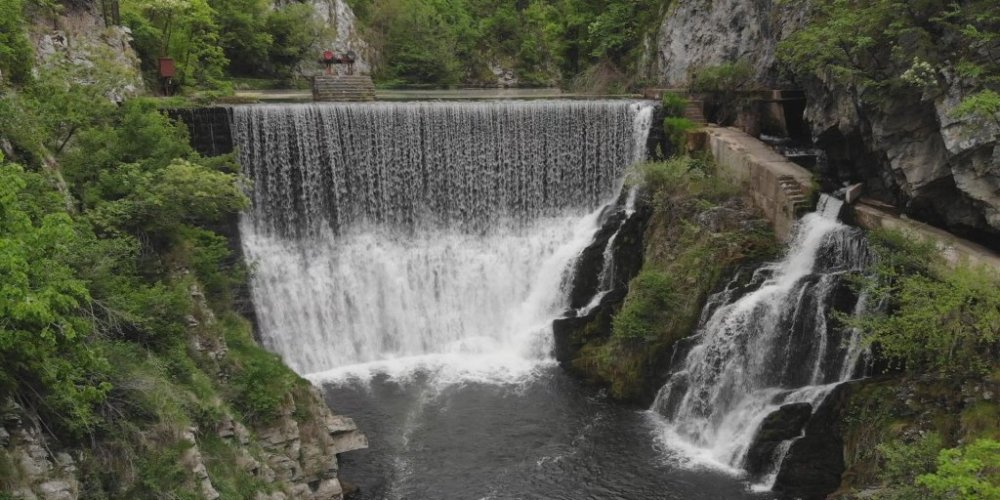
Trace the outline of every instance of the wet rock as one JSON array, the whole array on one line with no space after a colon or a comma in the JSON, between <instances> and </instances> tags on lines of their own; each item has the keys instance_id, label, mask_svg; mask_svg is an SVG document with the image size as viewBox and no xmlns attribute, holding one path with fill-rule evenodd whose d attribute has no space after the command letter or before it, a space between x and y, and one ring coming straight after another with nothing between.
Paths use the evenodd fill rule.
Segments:
<instances>
[{"instance_id":1,"label":"wet rock","mask_svg":"<svg viewBox=\"0 0 1000 500\"><path fill-rule=\"evenodd\" d=\"M767 416L760 425L752 441L744 462L744 468L753 478L759 478L774 468L775 452L784 441L800 436L812 412L812 406L807 403L792 403L781 407Z\"/></svg>"},{"instance_id":2,"label":"wet rock","mask_svg":"<svg viewBox=\"0 0 1000 500\"><path fill-rule=\"evenodd\" d=\"M773 489L776 492L805 500L822 499L837 489L841 483L841 477L845 469L841 418L849 401L852 384L848 383L839 386L832 391L818 408L805 426L805 435L792 443L779 469Z\"/></svg>"},{"instance_id":3,"label":"wet rock","mask_svg":"<svg viewBox=\"0 0 1000 500\"><path fill-rule=\"evenodd\" d=\"M624 217L623 211L617 207L610 207L602 217L603 222L600 229L596 232L593 240L581 253L574 266L573 280L570 292L570 308L577 309L586 306L598 291L600 284L600 277L604 264L604 253L609 240L618 230Z\"/></svg>"}]
</instances>

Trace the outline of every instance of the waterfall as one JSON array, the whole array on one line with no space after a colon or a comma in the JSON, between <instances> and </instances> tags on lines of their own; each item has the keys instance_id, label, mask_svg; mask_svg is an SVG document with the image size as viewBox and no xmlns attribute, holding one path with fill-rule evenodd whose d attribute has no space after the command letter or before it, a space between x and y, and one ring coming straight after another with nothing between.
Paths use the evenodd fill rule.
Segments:
<instances>
[{"instance_id":1,"label":"waterfall","mask_svg":"<svg viewBox=\"0 0 1000 500\"><path fill-rule=\"evenodd\" d=\"M601 207L613 198L628 165L644 157L652 107L627 101L505 101L476 103L397 103L245 106L233 108L233 132L252 204L240 221L244 251L254 267L252 290L263 342L300 373L324 378L436 364L459 365L470 370L502 373L527 369L550 357L550 321L566 307L563 286L568 265L592 239Z\"/></svg>"},{"instance_id":2,"label":"waterfall","mask_svg":"<svg viewBox=\"0 0 1000 500\"><path fill-rule=\"evenodd\" d=\"M858 315L866 306L865 297L855 297L846 280L848 274L863 272L870 267L873 258L860 230L841 224L836 218L841 202L824 197L817 212L805 216L798 224L795 235L783 259L758 268L746 284L738 278L709 300L690 349L658 394L652 409L664 419L661 438L667 446L680 447L700 460L737 470L742 468L754 435L764 418L783 405L808 402L814 408L835 385L858 375L863 352L859 331L840 324L833 311ZM778 449L773 470L762 481L768 489L788 443Z\"/></svg>"}]
</instances>

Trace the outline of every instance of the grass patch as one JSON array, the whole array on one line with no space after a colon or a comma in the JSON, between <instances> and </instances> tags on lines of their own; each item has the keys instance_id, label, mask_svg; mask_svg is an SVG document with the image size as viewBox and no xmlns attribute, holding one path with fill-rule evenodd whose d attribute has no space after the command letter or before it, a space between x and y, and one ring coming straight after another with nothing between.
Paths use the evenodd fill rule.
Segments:
<instances>
[{"instance_id":1,"label":"grass patch","mask_svg":"<svg viewBox=\"0 0 1000 500\"><path fill-rule=\"evenodd\" d=\"M276 490L275 485L267 483L258 477L240 467L238 457L238 451L228 443L213 433L208 433L199 439L199 448L202 452L203 460L212 479L213 485L223 498L253 498L256 493L270 493Z\"/></svg>"},{"instance_id":2,"label":"grass patch","mask_svg":"<svg viewBox=\"0 0 1000 500\"><path fill-rule=\"evenodd\" d=\"M230 348L229 362L232 374L229 385L230 399L235 407L249 423L264 424L272 421L279 416L287 397L296 385L306 383L285 366L279 357L260 348L251 337L250 328L246 320L235 315L227 315L221 319L226 335L226 341Z\"/></svg>"}]
</instances>

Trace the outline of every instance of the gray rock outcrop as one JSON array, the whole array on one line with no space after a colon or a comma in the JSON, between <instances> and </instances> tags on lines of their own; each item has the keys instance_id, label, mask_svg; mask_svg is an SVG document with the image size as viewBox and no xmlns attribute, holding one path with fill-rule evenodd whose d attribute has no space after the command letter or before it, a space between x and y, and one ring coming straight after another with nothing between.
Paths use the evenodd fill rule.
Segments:
<instances>
[{"instance_id":1,"label":"gray rock outcrop","mask_svg":"<svg viewBox=\"0 0 1000 500\"><path fill-rule=\"evenodd\" d=\"M140 93L144 89L139 67L139 58L131 46L132 36L128 27L113 25L107 27L96 2L82 1L65 5L54 18L47 17L34 19L29 29L29 37L34 49L36 68L64 62L84 69L92 68L104 78L114 78L110 85L112 89L108 97L115 102L121 102L127 97Z\"/></svg>"},{"instance_id":2,"label":"gray rock outcrop","mask_svg":"<svg viewBox=\"0 0 1000 500\"><path fill-rule=\"evenodd\" d=\"M775 53L779 41L804 24L805 12L801 8L771 0L699 0L695 1L674 2L660 26L656 42L649 47L656 51L656 56L647 58L655 63L653 78L673 86L684 87L693 71L699 68L737 61L746 61L753 66L757 78L763 82L775 82L778 78Z\"/></svg>"},{"instance_id":3,"label":"gray rock outcrop","mask_svg":"<svg viewBox=\"0 0 1000 500\"><path fill-rule=\"evenodd\" d=\"M363 38L354 13L345 0L311 0L307 3L312 6L316 18L321 20L329 29L331 35L319 41L316 46L315 59L319 58L323 50L331 50L342 55L350 51L355 52L356 58L353 69L354 74L368 75L372 73L377 55L373 47ZM302 62L300 66L300 73L306 76L311 76L322 73L323 69L316 61L311 59ZM334 65L332 69L334 73L340 75L347 74L349 70L346 65Z\"/></svg>"}]
</instances>

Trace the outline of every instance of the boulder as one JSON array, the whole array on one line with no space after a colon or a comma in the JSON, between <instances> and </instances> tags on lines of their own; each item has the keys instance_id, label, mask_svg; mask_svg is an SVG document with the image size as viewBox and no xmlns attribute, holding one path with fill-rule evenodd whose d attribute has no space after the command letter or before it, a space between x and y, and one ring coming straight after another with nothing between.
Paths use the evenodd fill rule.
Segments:
<instances>
[{"instance_id":1,"label":"boulder","mask_svg":"<svg viewBox=\"0 0 1000 500\"><path fill-rule=\"evenodd\" d=\"M746 455L743 466L751 477L758 478L773 470L775 463L775 452L783 442L800 436L812 413L812 406L808 403L793 403L782 406L767 416L757 430Z\"/></svg>"},{"instance_id":2,"label":"boulder","mask_svg":"<svg viewBox=\"0 0 1000 500\"><path fill-rule=\"evenodd\" d=\"M831 493L837 490L841 483L841 477L845 469L842 417L850 397L851 384L842 384L834 389L819 406L806 425L804 436L793 442L781 464L772 491L805 500L824 499Z\"/></svg>"}]
</instances>

